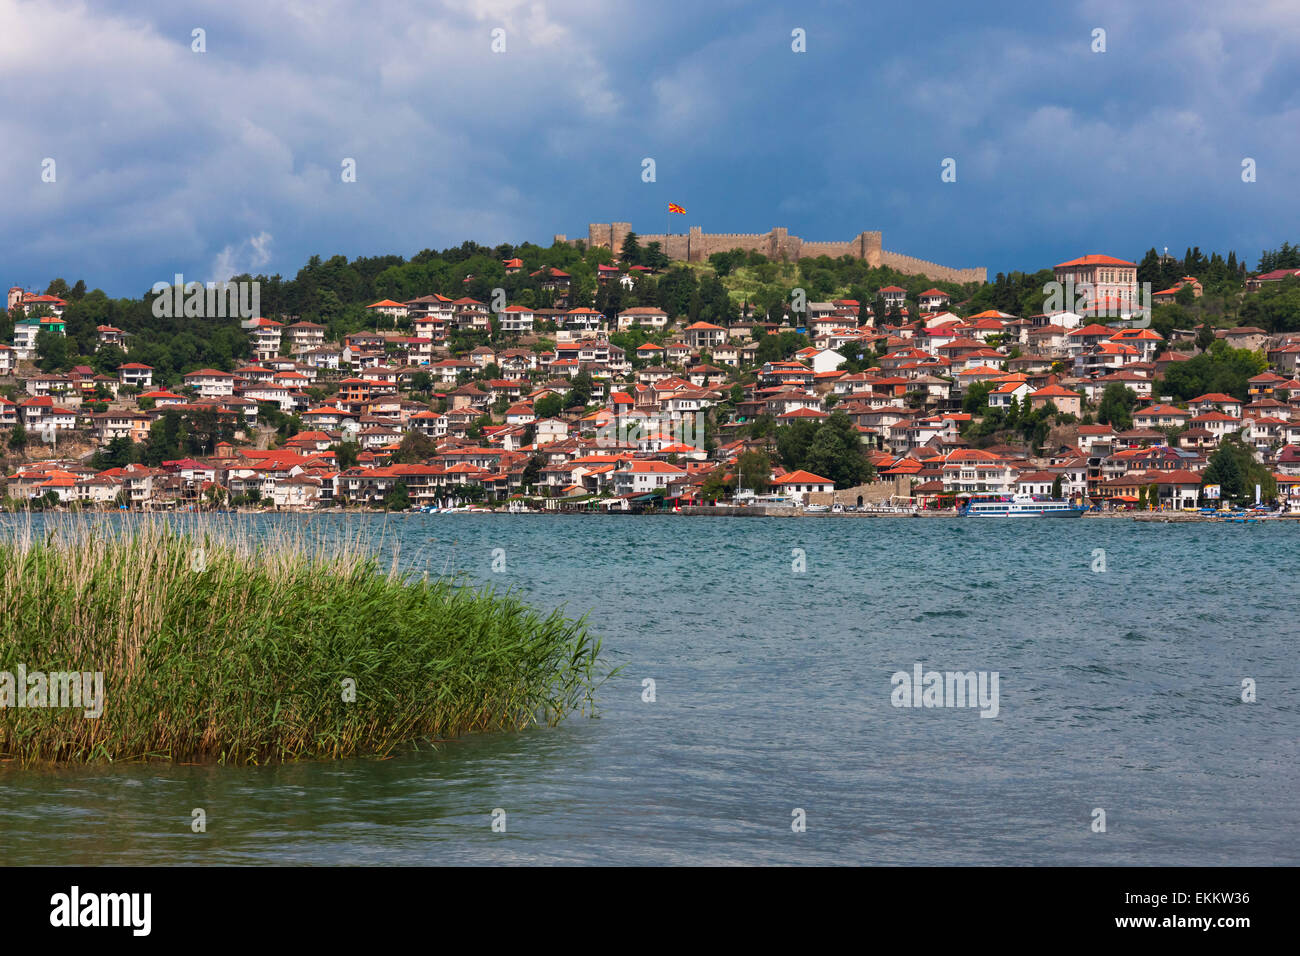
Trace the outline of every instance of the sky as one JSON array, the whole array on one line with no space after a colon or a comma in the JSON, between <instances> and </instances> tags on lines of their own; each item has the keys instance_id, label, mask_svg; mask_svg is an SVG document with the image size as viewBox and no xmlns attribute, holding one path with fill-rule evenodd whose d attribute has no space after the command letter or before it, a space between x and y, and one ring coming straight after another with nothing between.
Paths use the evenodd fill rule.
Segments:
<instances>
[{"instance_id":1,"label":"sky","mask_svg":"<svg viewBox=\"0 0 1300 956\"><path fill-rule=\"evenodd\" d=\"M132 297L177 274L206 282L246 271L293 276L311 255L411 255L472 240L488 245L585 237L590 222L628 221L639 232L663 232L670 200L686 208L673 231L760 233L778 225L807 240L846 240L865 230L883 231L884 248L950 266L1031 271L1090 252L1137 259L1150 247L1240 253L1253 268L1261 250L1300 240L1300 4L1293 0L1091 0L1084 2L771 3L760 0L565 0L426 0L412 4L361 0L221 0L214 2L0 0L0 200L3 216L0 283L42 290L54 276ZM944 160L955 160L955 182L943 181ZM1243 182L1244 160L1253 160L1254 182ZM346 160L355 162L355 182L343 181ZM654 182L643 177L645 159L654 159Z\"/></svg>"}]
</instances>

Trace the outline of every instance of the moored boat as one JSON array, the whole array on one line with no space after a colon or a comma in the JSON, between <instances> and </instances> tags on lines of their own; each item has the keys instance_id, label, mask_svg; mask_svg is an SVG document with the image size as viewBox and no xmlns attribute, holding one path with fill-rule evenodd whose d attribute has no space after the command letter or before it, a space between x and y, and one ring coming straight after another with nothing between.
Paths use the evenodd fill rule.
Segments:
<instances>
[{"instance_id":1,"label":"moored boat","mask_svg":"<svg viewBox=\"0 0 1300 956\"><path fill-rule=\"evenodd\" d=\"M1034 517L1080 517L1086 509L1061 499L1023 494L1007 495L976 495L971 497L967 503L959 512L963 517L998 517L1011 518Z\"/></svg>"}]
</instances>

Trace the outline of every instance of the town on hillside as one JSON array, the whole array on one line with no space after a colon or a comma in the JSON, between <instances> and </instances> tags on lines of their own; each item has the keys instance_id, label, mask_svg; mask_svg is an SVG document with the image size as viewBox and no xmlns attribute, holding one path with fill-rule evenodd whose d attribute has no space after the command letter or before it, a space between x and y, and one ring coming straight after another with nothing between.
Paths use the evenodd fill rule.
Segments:
<instances>
[{"instance_id":1,"label":"town on hillside","mask_svg":"<svg viewBox=\"0 0 1300 956\"><path fill-rule=\"evenodd\" d=\"M1031 495L1103 513L1265 504L1283 512L1300 507L1300 255L1289 243L1249 271L1234 257L1149 255L1141 262L1090 253L1037 272L999 275L993 283L939 283L843 257L777 262L743 249L677 264L630 234L619 248L473 246L403 259L313 261L293 280L260 277L263 315L160 318L150 299L118 300L57 279L44 293L10 288L0 363L0 461L5 507L165 511L239 508L305 512L329 509L654 512L778 508L815 511L951 513L972 496ZM1092 296L1047 309L1051 284L1092 289Z\"/></svg>"}]
</instances>

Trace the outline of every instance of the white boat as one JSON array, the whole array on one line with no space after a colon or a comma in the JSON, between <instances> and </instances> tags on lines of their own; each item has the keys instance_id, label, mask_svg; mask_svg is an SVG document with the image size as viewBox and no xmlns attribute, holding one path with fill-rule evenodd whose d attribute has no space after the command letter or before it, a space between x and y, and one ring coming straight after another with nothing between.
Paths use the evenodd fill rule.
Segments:
<instances>
[{"instance_id":1,"label":"white boat","mask_svg":"<svg viewBox=\"0 0 1300 956\"><path fill-rule=\"evenodd\" d=\"M830 506L822 504L813 504L805 507L804 510L807 513L826 513L830 511Z\"/></svg>"},{"instance_id":2,"label":"white boat","mask_svg":"<svg viewBox=\"0 0 1300 956\"><path fill-rule=\"evenodd\" d=\"M731 503L736 506L753 507L793 507L799 504L792 496L777 494L756 495L752 490L742 489L736 493Z\"/></svg>"},{"instance_id":3,"label":"white boat","mask_svg":"<svg viewBox=\"0 0 1300 956\"><path fill-rule=\"evenodd\" d=\"M993 495L973 496L959 512L963 517L992 517L1015 518L1038 517L1079 517L1087 510L1064 500L1023 494L1001 496Z\"/></svg>"}]
</instances>

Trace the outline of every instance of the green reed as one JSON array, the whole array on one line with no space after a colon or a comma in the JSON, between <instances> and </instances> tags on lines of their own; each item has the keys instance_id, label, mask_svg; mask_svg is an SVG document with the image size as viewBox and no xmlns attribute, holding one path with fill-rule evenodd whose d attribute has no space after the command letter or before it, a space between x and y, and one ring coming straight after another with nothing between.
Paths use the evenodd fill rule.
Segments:
<instances>
[{"instance_id":1,"label":"green reed","mask_svg":"<svg viewBox=\"0 0 1300 956\"><path fill-rule=\"evenodd\" d=\"M0 671L103 671L106 695L102 716L88 720L80 710L0 707L0 758L27 762L161 759L245 763L389 753L407 743L558 721L569 713L588 713L603 675L599 644L581 620L531 609L511 593L446 578L399 571L397 554L386 569L361 539L327 540L303 530L271 538L234 519L66 519L5 529L0 542Z\"/></svg>"}]
</instances>

